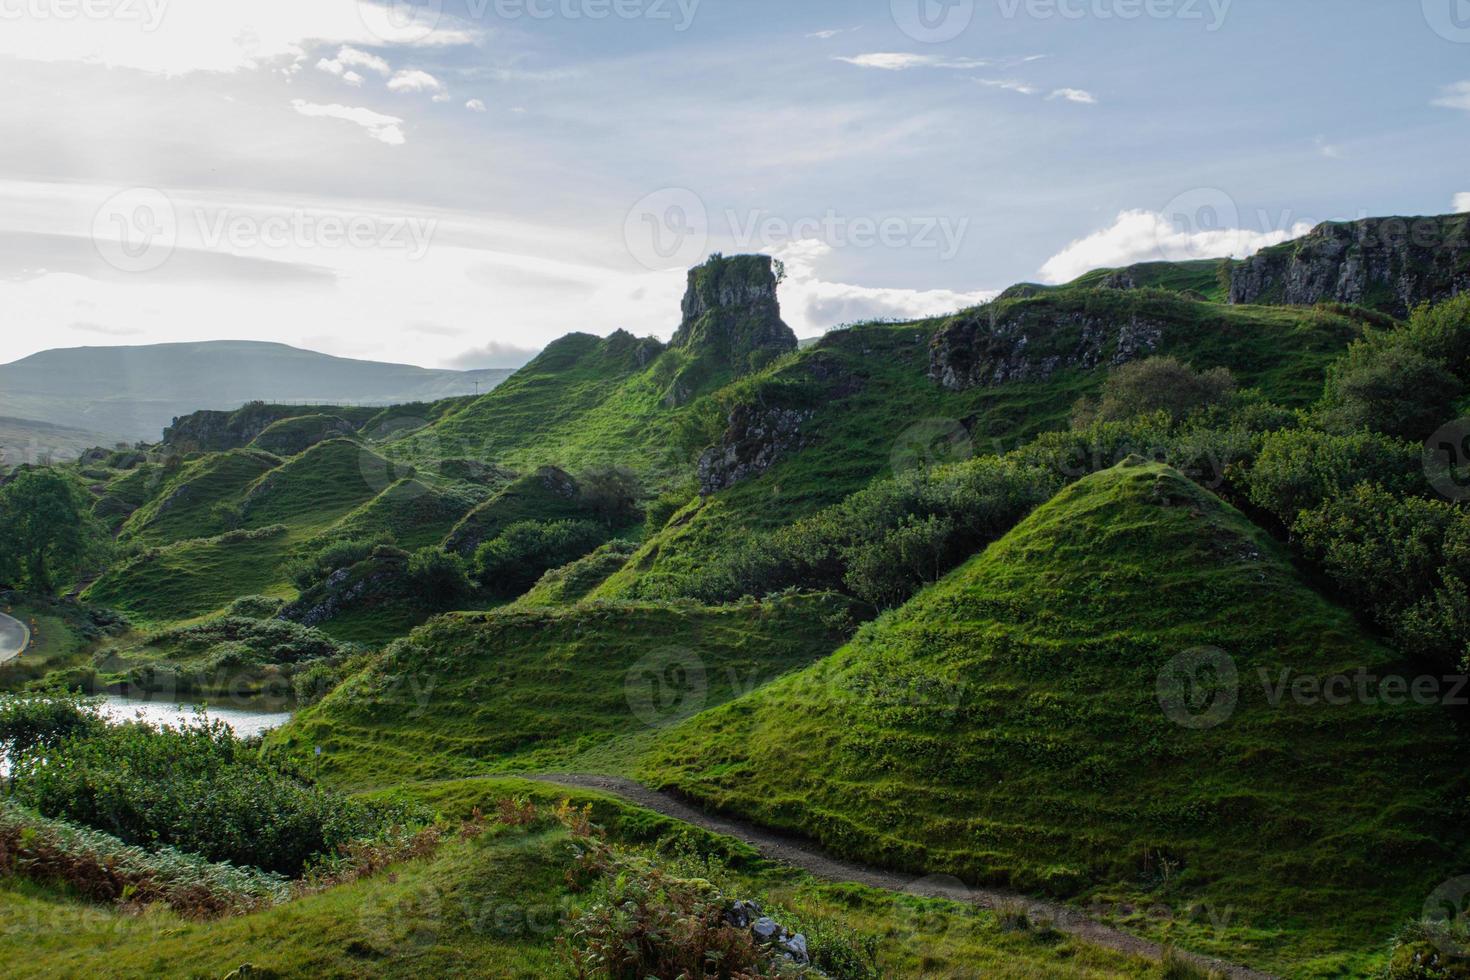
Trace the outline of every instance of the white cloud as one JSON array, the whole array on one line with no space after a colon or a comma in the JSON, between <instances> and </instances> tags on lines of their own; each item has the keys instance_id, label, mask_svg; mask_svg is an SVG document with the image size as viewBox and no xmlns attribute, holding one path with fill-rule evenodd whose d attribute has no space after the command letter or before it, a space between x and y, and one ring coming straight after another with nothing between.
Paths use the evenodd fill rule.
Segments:
<instances>
[{"instance_id":1,"label":"white cloud","mask_svg":"<svg viewBox=\"0 0 1470 980\"><path fill-rule=\"evenodd\" d=\"M825 280L817 273L817 262L833 252L832 246L820 240L804 239L775 250L773 254L786 264L787 277L780 290L783 318L801 336L812 336L842 324L883 319L909 320L944 314L980 304L994 298L998 291L959 292L945 289L928 290L870 287Z\"/></svg>"},{"instance_id":2,"label":"white cloud","mask_svg":"<svg viewBox=\"0 0 1470 980\"><path fill-rule=\"evenodd\" d=\"M865 68L892 71L900 71L918 68L935 68L968 69L984 67L992 63L986 60L966 59L947 59L934 55L889 52L887 53L867 53L850 57L838 56L834 60Z\"/></svg>"},{"instance_id":3,"label":"white cloud","mask_svg":"<svg viewBox=\"0 0 1470 980\"><path fill-rule=\"evenodd\" d=\"M332 104L326 105L309 103L298 98L290 104L300 115L316 118L330 118L351 122L363 127L373 138L389 145L404 145L406 139L401 126L403 122L401 118L382 114L366 108Z\"/></svg>"},{"instance_id":4,"label":"white cloud","mask_svg":"<svg viewBox=\"0 0 1470 980\"><path fill-rule=\"evenodd\" d=\"M431 93L436 101L445 101L449 98L447 90L443 83L434 76L421 70L399 70L387 83L388 90L398 93Z\"/></svg>"},{"instance_id":5,"label":"white cloud","mask_svg":"<svg viewBox=\"0 0 1470 980\"><path fill-rule=\"evenodd\" d=\"M465 108L471 111L479 113L483 113L487 111L486 103L480 99L476 98L468 100L465 104Z\"/></svg>"},{"instance_id":6,"label":"white cloud","mask_svg":"<svg viewBox=\"0 0 1470 980\"><path fill-rule=\"evenodd\" d=\"M199 71L224 72L261 68L282 61L297 62L319 45L402 46L422 47L473 44L481 35L450 17L433 16L430 7L400 5L418 13L409 20L388 16L388 8L360 0L139 0L118 6L119 15L107 18L61 17L6 18L0 37L0 55L41 62L82 62L176 76Z\"/></svg>"},{"instance_id":7,"label":"white cloud","mask_svg":"<svg viewBox=\"0 0 1470 980\"><path fill-rule=\"evenodd\" d=\"M360 87L365 78L353 68L362 68L386 77L392 70L388 62L379 56L344 45L333 59L321 58L316 65L317 69L341 78L349 84Z\"/></svg>"},{"instance_id":8,"label":"white cloud","mask_svg":"<svg viewBox=\"0 0 1470 980\"><path fill-rule=\"evenodd\" d=\"M973 80L985 87L1015 92L1024 95L1035 95L1040 90L1024 82L1012 79L997 79L977 78Z\"/></svg>"},{"instance_id":9,"label":"white cloud","mask_svg":"<svg viewBox=\"0 0 1470 980\"><path fill-rule=\"evenodd\" d=\"M1462 81L1444 88L1440 97L1433 100L1432 104L1441 107L1470 111L1470 81Z\"/></svg>"},{"instance_id":10,"label":"white cloud","mask_svg":"<svg viewBox=\"0 0 1470 980\"><path fill-rule=\"evenodd\" d=\"M829 40L843 34L855 32L861 29L861 27L850 27L852 28L832 29L827 29L806 34L805 38L812 39Z\"/></svg>"},{"instance_id":11,"label":"white cloud","mask_svg":"<svg viewBox=\"0 0 1470 980\"><path fill-rule=\"evenodd\" d=\"M1048 96L1048 100L1064 99L1071 102L1090 105L1098 103L1096 97L1091 93L1085 90L1074 88L1060 88L1055 90Z\"/></svg>"},{"instance_id":12,"label":"white cloud","mask_svg":"<svg viewBox=\"0 0 1470 980\"><path fill-rule=\"evenodd\" d=\"M1341 159L1343 156L1343 152L1340 146L1330 143L1322 136L1318 136L1315 140L1316 146L1323 157L1330 159Z\"/></svg>"},{"instance_id":13,"label":"white cloud","mask_svg":"<svg viewBox=\"0 0 1470 980\"><path fill-rule=\"evenodd\" d=\"M1073 242L1046 262L1039 271L1044 282L1064 284L1093 269L1122 267L1140 262L1228 257L1242 258L1262 248L1304 235L1312 229L1309 224L1299 224L1288 230L1257 232L1236 228L1192 231L1179 229L1162 214L1141 210L1129 210L1119 214L1112 226Z\"/></svg>"},{"instance_id":14,"label":"white cloud","mask_svg":"<svg viewBox=\"0 0 1470 980\"><path fill-rule=\"evenodd\" d=\"M1470 213L1470 192L1463 192L1454 195L1452 206L1455 213Z\"/></svg>"}]
</instances>

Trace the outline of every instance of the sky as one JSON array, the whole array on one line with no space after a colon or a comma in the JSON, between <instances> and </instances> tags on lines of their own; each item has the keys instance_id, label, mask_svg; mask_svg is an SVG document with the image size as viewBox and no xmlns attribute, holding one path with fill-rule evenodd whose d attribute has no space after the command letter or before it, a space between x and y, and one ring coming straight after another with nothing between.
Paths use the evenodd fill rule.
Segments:
<instances>
[{"instance_id":1,"label":"sky","mask_svg":"<svg viewBox=\"0 0 1470 980\"><path fill-rule=\"evenodd\" d=\"M514 366L568 331L671 336L687 269L712 252L768 252L784 260L783 315L802 337L858 320L928 316L976 304L1016 281L1064 282L1090 269L1138 261L1243 255L1328 220L1470 209L1470 0L454 0L0 0L0 311L0 363L48 348L221 339L271 340L343 356L458 368Z\"/></svg>"}]
</instances>

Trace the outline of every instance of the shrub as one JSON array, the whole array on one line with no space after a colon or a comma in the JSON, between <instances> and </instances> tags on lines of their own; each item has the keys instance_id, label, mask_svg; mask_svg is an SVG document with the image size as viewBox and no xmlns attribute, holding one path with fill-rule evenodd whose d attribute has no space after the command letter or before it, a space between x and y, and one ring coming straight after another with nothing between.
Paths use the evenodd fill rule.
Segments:
<instances>
[{"instance_id":1,"label":"shrub","mask_svg":"<svg viewBox=\"0 0 1470 980\"><path fill-rule=\"evenodd\" d=\"M306 592L324 581L336 572L353 566L368 559L378 547L391 545L394 541L391 535L383 534L370 539L366 538L344 539L330 542L313 555L288 562L284 568L287 576L300 591Z\"/></svg>"},{"instance_id":2,"label":"shrub","mask_svg":"<svg viewBox=\"0 0 1470 980\"><path fill-rule=\"evenodd\" d=\"M1367 432L1337 435L1309 428L1267 434L1246 479L1250 501L1291 527L1301 511L1313 509L1344 494L1363 483L1376 483L1404 494L1423 484L1420 448L1411 443Z\"/></svg>"},{"instance_id":3,"label":"shrub","mask_svg":"<svg viewBox=\"0 0 1470 980\"><path fill-rule=\"evenodd\" d=\"M298 875L315 859L376 828L371 810L338 794L309 785L291 773L265 762L219 721L178 728L158 728L140 723L111 726L62 739L51 746L18 754L13 763L13 797L48 817L67 820L110 833L125 843L149 848L169 846L201 855L208 860L258 868L292 876Z\"/></svg>"},{"instance_id":4,"label":"shrub","mask_svg":"<svg viewBox=\"0 0 1470 980\"><path fill-rule=\"evenodd\" d=\"M1378 334L1352 345L1345 356L1331 367L1321 407L1326 423L1337 430L1350 432L1364 429L1419 442L1455 416L1454 405L1465 386L1441 364L1417 350L1399 334Z\"/></svg>"},{"instance_id":5,"label":"shrub","mask_svg":"<svg viewBox=\"0 0 1470 980\"><path fill-rule=\"evenodd\" d=\"M577 476L583 503L612 527L628 523L637 518L639 503L643 496L642 484L637 474L627 467L607 466L590 469Z\"/></svg>"},{"instance_id":6,"label":"shrub","mask_svg":"<svg viewBox=\"0 0 1470 980\"><path fill-rule=\"evenodd\" d=\"M60 695L14 697L0 697L0 750L16 753L52 746L69 737L94 733L100 730L104 723L86 700L78 696Z\"/></svg>"},{"instance_id":7,"label":"shrub","mask_svg":"<svg viewBox=\"0 0 1470 980\"><path fill-rule=\"evenodd\" d=\"M414 596L431 607L444 608L452 605L470 594L472 590L464 559L458 555L449 553L434 547L425 547L413 553L409 561L406 572L409 588Z\"/></svg>"},{"instance_id":8,"label":"shrub","mask_svg":"<svg viewBox=\"0 0 1470 980\"><path fill-rule=\"evenodd\" d=\"M1450 372L1462 380L1470 380L1470 293L1463 293L1436 305L1423 304L1414 311L1405 329L1406 340L1418 352L1442 365Z\"/></svg>"},{"instance_id":9,"label":"shrub","mask_svg":"<svg viewBox=\"0 0 1470 980\"><path fill-rule=\"evenodd\" d=\"M1198 373L1187 364L1173 357L1161 356L1128 363L1113 370L1105 381L1098 401L1080 403L1076 412L1078 424L1084 425L1097 421L1118 421L1162 411L1174 422L1181 421L1193 411L1227 401L1236 391L1236 383L1228 368L1218 368Z\"/></svg>"},{"instance_id":10,"label":"shrub","mask_svg":"<svg viewBox=\"0 0 1470 980\"><path fill-rule=\"evenodd\" d=\"M600 545L607 537L605 528L593 522L568 520L552 522L522 522L510 525L499 537L483 544L476 550L474 562L477 576L483 588L502 595L518 595L524 592L546 572L582 557Z\"/></svg>"},{"instance_id":11,"label":"shrub","mask_svg":"<svg viewBox=\"0 0 1470 980\"><path fill-rule=\"evenodd\" d=\"M226 617L257 619L270 619L275 617L281 610L284 605L284 600L277 598L262 596L245 596L232 601L226 610Z\"/></svg>"}]
</instances>

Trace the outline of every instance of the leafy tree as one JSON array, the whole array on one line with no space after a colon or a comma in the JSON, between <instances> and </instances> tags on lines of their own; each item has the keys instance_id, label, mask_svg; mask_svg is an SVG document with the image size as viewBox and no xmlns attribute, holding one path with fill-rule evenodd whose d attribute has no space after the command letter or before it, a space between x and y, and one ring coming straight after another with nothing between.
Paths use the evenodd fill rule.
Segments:
<instances>
[{"instance_id":1,"label":"leafy tree","mask_svg":"<svg viewBox=\"0 0 1470 980\"><path fill-rule=\"evenodd\" d=\"M1174 422L1180 421L1197 409L1226 402L1235 393L1236 383L1229 370L1222 367L1198 373L1189 365L1173 357L1161 356L1125 364L1112 371L1104 384L1098 402L1082 401L1076 409L1076 420L1079 426L1095 421L1118 421L1162 411Z\"/></svg>"},{"instance_id":2,"label":"leafy tree","mask_svg":"<svg viewBox=\"0 0 1470 980\"><path fill-rule=\"evenodd\" d=\"M1435 305L1423 304L1414 311L1405 330L1407 341L1419 353L1439 363L1461 380L1470 380L1470 293L1465 293Z\"/></svg>"},{"instance_id":3,"label":"leafy tree","mask_svg":"<svg viewBox=\"0 0 1470 980\"><path fill-rule=\"evenodd\" d=\"M1464 390L1463 384L1438 361L1415 349L1403 336L1379 334L1351 345L1347 353L1330 370L1321 409L1329 426L1340 431L1369 430L1419 442L1455 416L1454 405Z\"/></svg>"},{"instance_id":4,"label":"leafy tree","mask_svg":"<svg viewBox=\"0 0 1470 980\"><path fill-rule=\"evenodd\" d=\"M453 605L470 594L472 589L465 561L461 556L433 547L424 547L413 553L409 560L407 574L411 589L418 598L434 607L443 608Z\"/></svg>"},{"instance_id":5,"label":"leafy tree","mask_svg":"<svg viewBox=\"0 0 1470 980\"><path fill-rule=\"evenodd\" d=\"M0 576L37 593L53 593L59 584L72 579L87 561L98 556L106 538L92 516L81 489L55 469L39 468L22 472L0 489Z\"/></svg>"},{"instance_id":6,"label":"leafy tree","mask_svg":"<svg viewBox=\"0 0 1470 980\"><path fill-rule=\"evenodd\" d=\"M578 477L582 498L587 507L612 526L627 523L639 515L639 503L645 493L637 473L627 467L615 466L604 466L586 471Z\"/></svg>"}]
</instances>

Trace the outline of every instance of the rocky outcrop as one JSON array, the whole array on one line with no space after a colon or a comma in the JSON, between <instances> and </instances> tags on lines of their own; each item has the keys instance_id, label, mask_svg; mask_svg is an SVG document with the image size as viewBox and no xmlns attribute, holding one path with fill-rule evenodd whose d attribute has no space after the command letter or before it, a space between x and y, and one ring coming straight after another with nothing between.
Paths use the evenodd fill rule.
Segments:
<instances>
[{"instance_id":1,"label":"rocky outcrop","mask_svg":"<svg viewBox=\"0 0 1470 980\"><path fill-rule=\"evenodd\" d=\"M268 428L278 422L314 414L314 409L252 402L234 411L201 411L177 418L163 432L163 443L166 449L179 453L204 452L222 452L247 446ZM333 417L334 422L353 432L353 426L345 420Z\"/></svg>"},{"instance_id":2,"label":"rocky outcrop","mask_svg":"<svg viewBox=\"0 0 1470 980\"><path fill-rule=\"evenodd\" d=\"M1402 318L1423 301L1434 302L1470 290L1470 215L1440 217L1367 219L1350 223L1323 223L1305 237L1266 249L1231 266L1229 300L1233 304L1313 305L1324 301L1365 305Z\"/></svg>"},{"instance_id":3,"label":"rocky outcrop","mask_svg":"<svg viewBox=\"0 0 1470 980\"><path fill-rule=\"evenodd\" d=\"M953 318L931 340L929 378L950 390L962 390L1020 381L1045 381L1058 371L1119 365L1155 353L1164 338L1164 324L1135 313L1119 316L1050 307L1032 308L1023 304L1000 313L990 308Z\"/></svg>"},{"instance_id":4,"label":"rocky outcrop","mask_svg":"<svg viewBox=\"0 0 1470 980\"><path fill-rule=\"evenodd\" d=\"M735 407L729 415L727 429L719 444L706 450L697 463L697 473L701 494L708 496L764 472L784 454L802 448L802 427L814 414L809 410L742 404Z\"/></svg>"},{"instance_id":5,"label":"rocky outcrop","mask_svg":"<svg viewBox=\"0 0 1470 980\"><path fill-rule=\"evenodd\" d=\"M777 296L778 282L772 258L762 255L746 255L727 258L715 255L706 264L690 270L682 309L683 319L669 346L687 353L693 370L687 380L727 373L739 376L762 366L767 359L798 349L796 334L782 321Z\"/></svg>"}]
</instances>

